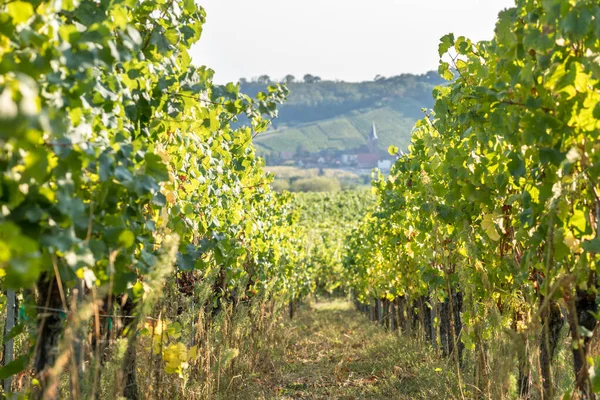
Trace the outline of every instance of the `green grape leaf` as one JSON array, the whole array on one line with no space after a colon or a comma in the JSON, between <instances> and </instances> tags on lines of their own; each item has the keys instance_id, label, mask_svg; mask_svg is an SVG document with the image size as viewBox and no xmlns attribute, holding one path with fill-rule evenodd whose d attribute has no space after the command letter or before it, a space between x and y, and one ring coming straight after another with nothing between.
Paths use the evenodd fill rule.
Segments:
<instances>
[{"instance_id":1,"label":"green grape leaf","mask_svg":"<svg viewBox=\"0 0 600 400\"><path fill-rule=\"evenodd\" d=\"M450 34L445 35L440 39L440 43L438 47L438 51L439 57L441 57L449 51L449 49L453 47L455 43L454 34L452 33L448 33Z\"/></svg>"},{"instance_id":2,"label":"green grape leaf","mask_svg":"<svg viewBox=\"0 0 600 400\"><path fill-rule=\"evenodd\" d=\"M165 181L169 180L169 175L167 167L163 162L160 156L152 153L147 153L145 156L146 167L146 171L148 175L150 175L159 181Z\"/></svg>"},{"instance_id":3,"label":"green grape leaf","mask_svg":"<svg viewBox=\"0 0 600 400\"><path fill-rule=\"evenodd\" d=\"M578 209L574 211L569 220L569 225L577 230L582 234L586 232L587 221L585 215L583 211Z\"/></svg>"},{"instance_id":4,"label":"green grape leaf","mask_svg":"<svg viewBox=\"0 0 600 400\"><path fill-rule=\"evenodd\" d=\"M496 228L493 217L491 214L486 214L488 215L484 215L483 220L482 218L481 226L484 231L488 236L488 237L494 241L499 241L501 237Z\"/></svg>"},{"instance_id":5,"label":"green grape leaf","mask_svg":"<svg viewBox=\"0 0 600 400\"><path fill-rule=\"evenodd\" d=\"M25 370L29 363L30 359L28 355L24 355L17 358L1 368L0 369L0 380L3 380L20 372Z\"/></svg>"},{"instance_id":6,"label":"green grape leaf","mask_svg":"<svg viewBox=\"0 0 600 400\"><path fill-rule=\"evenodd\" d=\"M20 24L25 22L34 15L34 9L32 4L28 2L24 1L9 1L7 7L7 13L12 19L14 24Z\"/></svg>"},{"instance_id":7,"label":"green grape leaf","mask_svg":"<svg viewBox=\"0 0 600 400\"><path fill-rule=\"evenodd\" d=\"M119 234L118 239L117 241L120 247L128 248L132 247L135 242L135 236L133 232L129 230L124 230Z\"/></svg>"},{"instance_id":8,"label":"green grape leaf","mask_svg":"<svg viewBox=\"0 0 600 400\"><path fill-rule=\"evenodd\" d=\"M573 38L577 40L583 38L587 34L591 27L592 18L592 14L585 8L581 8L573 7L567 14L562 22L562 26L566 33L571 34Z\"/></svg>"},{"instance_id":9,"label":"green grape leaf","mask_svg":"<svg viewBox=\"0 0 600 400\"><path fill-rule=\"evenodd\" d=\"M600 239L598 238L594 238L596 239L586 241L582 244L582 248L587 251L593 253L600 254Z\"/></svg>"}]
</instances>

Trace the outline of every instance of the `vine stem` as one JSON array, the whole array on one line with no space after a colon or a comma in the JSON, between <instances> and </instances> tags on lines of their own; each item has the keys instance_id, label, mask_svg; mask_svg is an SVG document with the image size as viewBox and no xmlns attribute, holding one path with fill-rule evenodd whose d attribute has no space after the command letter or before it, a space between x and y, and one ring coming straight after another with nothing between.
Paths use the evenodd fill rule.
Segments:
<instances>
[{"instance_id":1,"label":"vine stem","mask_svg":"<svg viewBox=\"0 0 600 400\"><path fill-rule=\"evenodd\" d=\"M453 339L453 354L459 387L461 398L464 400L465 398L462 386L462 380L460 368L458 345L456 329L456 320L454 312L454 304L453 297L449 280L449 275L450 274L446 273L446 284L448 293L451 322L450 326Z\"/></svg>"}]
</instances>

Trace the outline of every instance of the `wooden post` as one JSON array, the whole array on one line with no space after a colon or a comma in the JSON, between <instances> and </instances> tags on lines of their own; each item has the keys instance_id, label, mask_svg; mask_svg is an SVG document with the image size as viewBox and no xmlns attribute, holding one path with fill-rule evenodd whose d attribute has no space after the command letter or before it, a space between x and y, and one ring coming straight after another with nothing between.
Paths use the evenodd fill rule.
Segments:
<instances>
[{"instance_id":1,"label":"wooden post","mask_svg":"<svg viewBox=\"0 0 600 400\"><path fill-rule=\"evenodd\" d=\"M370 320L372 321L376 321L377 317L376 308L376 300L372 300L371 302L370 309Z\"/></svg>"},{"instance_id":2,"label":"wooden post","mask_svg":"<svg viewBox=\"0 0 600 400\"><path fill-rule=\"evenodd\" d=\"M383 325L384 325L386 329L390 329L390 314L389 312L390 308L390 304L388 300L384 299L383 301L382 299L383 305Z\"/></svg>"},{"instance_id":3,"label":"wooden post","mask_svg":"<svg viewBox=\"0 0 600 400\"><path fill-rule=\"evenodd\" d=\"M435 324L435 320L437 316L437 311L438 307L437 302L434 297L431 300L431 311L430 315L431 325L431 342L434 349L437 349L437 329Z\"/></svg>"},{"instance_id":4,"label":"wooden post","mask_svg":"<svg viewBox=\"0 0 600 400\"><path fill-rule=\"evenodd\" d=\"M72 385L79 385L79 379L84 378L85 368L85 364L83 354L83 344L85 341L85 329L77 329L74 340L73 347L73 357L75 361L77 377L72 381ZM76 288L73 288L72 293L72 299L71 301L75 303L75 307L71 307L75 310L77 306L83 303L85 295L85 280L80 279ZM72 387L72 392L79 393L79 387Z\"/></svg>"},{"instance_id":5,"label":"wooden post","mask_svg":"<svg viewBox=\"0 0 600 400\"><path fill-rule=\"evenodd\" d=\"M396 312L395 305L395 299L390 302L389 303L389 310L388 315L390 320L389 322L390 330L393 331L397 330Z\"/></svg>"},{"instance_id":6,"label":"wooden post","mask_svg":"<svg viewBox=\"0 0 600 400\"><path fill-rule=\"evenodd\" d=\"M6 295L7 299L6 312L5 335L9 333L15 327L15 316L16 294L14 290L8 289ZM5 366L14 360L14 339L10 338L4 345L4 366ZM7 377L3 383L4 394L7 395L12 392L12 377Z\"/></svg>"}]
</instances>

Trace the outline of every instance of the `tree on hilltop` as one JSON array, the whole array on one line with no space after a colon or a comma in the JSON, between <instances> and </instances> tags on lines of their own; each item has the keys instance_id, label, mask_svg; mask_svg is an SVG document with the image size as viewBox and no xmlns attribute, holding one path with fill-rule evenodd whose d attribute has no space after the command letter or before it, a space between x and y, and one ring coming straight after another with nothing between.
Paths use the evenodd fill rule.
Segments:
<instances>
[{"instance_id":1,"label":"tree on hilltop","mask_svg":"<svg viewBox=\"0 0 600 400\"><path fill-rule=\"evenodd\" d=\"M321 81L321 79L320 77L309 74L305 74L303 78L305 83L317 83Z\"/></svg>"}]
</instances>

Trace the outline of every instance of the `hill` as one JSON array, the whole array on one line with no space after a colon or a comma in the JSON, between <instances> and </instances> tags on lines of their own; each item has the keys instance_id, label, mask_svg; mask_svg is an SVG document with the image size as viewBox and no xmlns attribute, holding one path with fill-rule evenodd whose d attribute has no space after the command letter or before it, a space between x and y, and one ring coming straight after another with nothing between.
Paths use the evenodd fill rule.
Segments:
<instances>
[{"instance_id":1,"label":"hill","mask_svg":"<svg viewBox=\"0 0 600 400\"><path fill-rule=\"evenodd\" d=\"M406 74L388 78L379 78L373 81L355 83L332 81L321 81L316 77L307 76L303 82L298 82L287 76L287 85L290 90L288 101L280 108L279 116L274 122L272 129L256 138L255 143L261 155L265 156L269 164L276 164L282 162L282 153L287 153L287 158L292 154L308 153L313 154L326 151L339 154L359 151L368 145L367 139L374 121L377 127L378 139L377 147L384 153L391 143L405 149L409 142L411 131L415 121L422 116L421 108L430 108L433 103L431 96L432 89L443 82L435 71L420 75ZM241 81L241 91L253 96L269 84L269 78L265 76L254 82Z\"/></svg>"}]
</instances>

